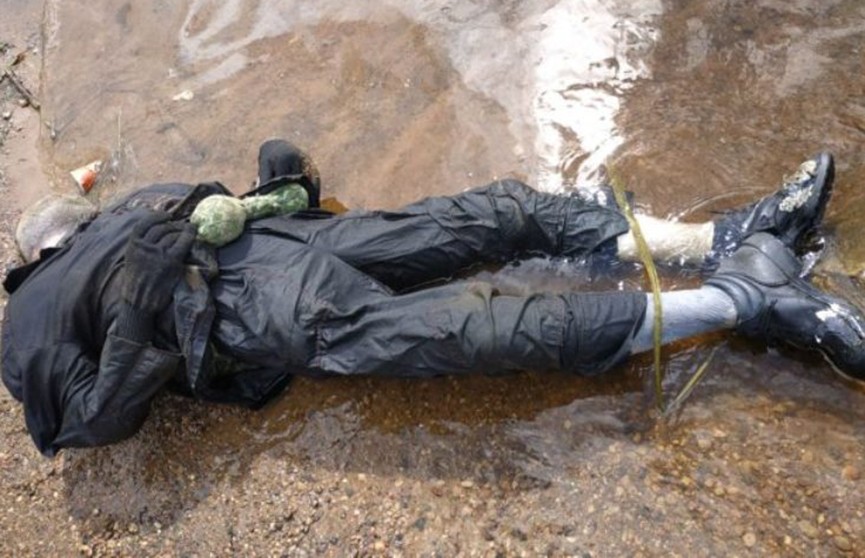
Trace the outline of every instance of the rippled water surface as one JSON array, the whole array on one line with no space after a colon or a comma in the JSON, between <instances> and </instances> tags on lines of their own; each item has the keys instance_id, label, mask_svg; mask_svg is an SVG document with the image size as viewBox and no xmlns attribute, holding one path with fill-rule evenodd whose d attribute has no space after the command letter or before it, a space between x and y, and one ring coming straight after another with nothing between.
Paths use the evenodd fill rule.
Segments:
<instances>
[{"instance_id":1,"label":"rippled water surface","mask_svg":"<svg viewBox=\"0 0 865 558\"><path fill-rule=\"evenodd\" d=\"M696 221L770 191L809 154L829 148L839 160L836 193L828 216L830 245L824 275L851 290L865 260L861 230L865 180L865 4L858 0L669 0L292 1L192 0L142 3L98 0L85 3L48 1L43 96L48 123L43 142L51 172L62 189L67 171L98 157L111 163L94 196L102 197L152 181L219 179L239 193L252 181L257 144L266 137L281 136L307 147L319 163L327 193L351 207L395 207L425 195L451 193L506 175L516 175L547 191L564 191L596 182L601 165L611 165L636 194L639 205L657 214ZM625 534L653 524L654 550L684 553L695 546L715 555L755 547L767 552L811 552L839 537L864 538L862 486L841 472L865 469L865 395L837 378L821 360L755 347L721 335L667 351L670 391L720 344L708 377L677 421L659 427L647 418L641 376L650 366L639 358L602 380L537 374L417 381L362 379L297 382L288 394L258 414L230 415L203 430L192 451L214 450L194 466L203 484L241 475L250 456L266 453L322 468L424 479L467 478L504 490L537 514L557 517L603 549L628 549ZM511 291L571 288L590 279L562 262L536 262L483 276ZM188 441L167 439L165 455L189 466ZM106 458L97 453L74 458L92 468ZM80 479L70 490L80 497L95 485ZM668 286L687 285L690 279L670 276Z\"/></svg>"}]
</instances>

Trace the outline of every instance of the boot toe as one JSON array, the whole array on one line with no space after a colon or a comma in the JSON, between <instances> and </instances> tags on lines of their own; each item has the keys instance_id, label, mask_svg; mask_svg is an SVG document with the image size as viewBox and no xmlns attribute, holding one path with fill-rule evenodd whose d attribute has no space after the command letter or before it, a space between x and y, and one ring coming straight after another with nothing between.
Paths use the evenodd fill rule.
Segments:
<instances>
[{"instance_id":1,"label":"boot toe","mask_svg":"<svg viewBox=\"0 0 865 558\"><path fill-rule=\"evenodd\" d=\"M859 311L854 308L835 302L814 314L820 322L815 331L816 348L820 350L838 373L846 377L865 382L865 319Z\"/></svg>"},{"instance_id":2,"label":"boot toe","mask_svg":"<svg viewBox=\"0 0 865 558\"><path fill-rule=\"evenodd\" d=\"M780 236L787 246L795 247L807 233L820 224L832 192L834 181L834 162L830 153L821 153L802 164L794 175L786 179L771 209L773 226L771 231Z\"/></svg>"}]
</instances>

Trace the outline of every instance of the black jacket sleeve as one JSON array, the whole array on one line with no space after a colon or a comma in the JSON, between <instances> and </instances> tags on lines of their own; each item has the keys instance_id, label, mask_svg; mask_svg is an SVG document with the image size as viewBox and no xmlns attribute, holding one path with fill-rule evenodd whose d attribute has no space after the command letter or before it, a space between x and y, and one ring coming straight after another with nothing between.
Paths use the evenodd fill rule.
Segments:
<instances>
[{"instance_id":1,"label":"black jacket sleeve","mask_svg":"<svg viewBox=\"0 0 865 558\"><path fill-rule=\"evenodd\" d=\"M116 336L112 333L108 337L97 362L75 342L62 342L17 352L16 360L21 372L23 400L27 425L36 445L43 454L53 457L60 448L103 445L119 441L135 433L146 418L153 396L172 377L180 362L180 355Z\"/></svg>"},{"instance_id":2,"label":"black jacket sleeve","mask_svg":"<svg viewBox=\"0 0 865 558\"><path fill-rule=\"evenodd\" d=\"M58 250L43 257L40 263L12 284L5 310L0 347L2 380L12 395L23 403L27 426L38 449L50 457L62 448L109 444L130 436L140 427L148 413L151 401L158 390L172 379L183 364L182 346L174 342L172 327L154 333L157 318L148 309L132 311L122 298L122 273L125 268L124 254L136 225L152 213L147 206L140 208L122 206L114 212L103 212ZM144 189L143 194L161 194L157 187ZM166 195L190 189L172 186ZM173 320L169 309L157 319Z\"/></svg>"}]
</instances>

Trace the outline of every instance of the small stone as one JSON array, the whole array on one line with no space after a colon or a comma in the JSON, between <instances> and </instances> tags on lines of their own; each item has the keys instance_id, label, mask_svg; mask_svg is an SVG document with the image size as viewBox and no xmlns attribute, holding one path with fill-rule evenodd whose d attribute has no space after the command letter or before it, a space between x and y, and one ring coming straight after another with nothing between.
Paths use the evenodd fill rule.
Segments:
<instances>
[{"instance_id":1,"label":"small stone","mask_svg":"<svg viewBox=\"0 0 865 558\"><path fill-rule=\"evenodd\" d=\"M375 550L380 552L385 550L386 549L386 545L384 541L379 540L374 543L374 548Z\"/></svg>"},{"instance_id":2,"label":"small stone","mask_svg":"<svg viewBox=\"0 0 865 558\"><path fill-rule=\"evenodd\" d=\"M130 523L128 526L127 530L131 533L133 534L138 533L139 529L138 525L134 523Z\"/></svg>"},{"instance_id":3,"label":"small stone","mask_svg":"<svg viewBox=\"0 0 865 558\"><path fill-rule=\"evenodd\" d=\"M25 108L29 106L29 100L25 98L21 98L17 100L18 105L22 108Z\"/></svg>"},{"instance_id":4,"label":"small stone","mask_svg":"<svg viewBox=\"0 0 865 558\"><path fill-rule=\"evenodd\" d=\"M842 470L842 476L845 480L852 481L858 481L861 477L861 473L857 467L853 465L846 465Z\"/></svg>"},{"instance_id":5,"label":"small stone","mask_svg":"<svg viewBox=\"0 0 865 558\"><path fill-rule=\"evenodd\" d=\"M172 99L175 101L189 101L193 100L194 96L194 92L190 90L185 90L175 95Z\"/></svg>"},{"instance_id":6,"label":"small stone","mask_svg":"<svg viewBox=\"0 0 865 558\"><path fill-rule=\"evenodd\" d=\"M802 520L798 522L798 526L802 533L809 538L814 539L818 538L819 533L816 527L810 522L806 520Z\"/></svg>"},{"instance_id":7,"label":"small stone","mask_svg":"<svg viewBox=\"0 0 865 558\"><path fill-rule=\"evenodd\" d=\"M756 534L752 532L747 532L743 537L743 541L746 547L751 548L756 544L757 540Z\"/></svg>"},{"instance_id":8,"label":"small stone","mask_svg":"<svg viewBox=\"0 0 865 558\"><path fill-rule=\"evenodd\" d=\"M2 118L5 120L10 120L12 116L12 112L10 111L6 111L2 113Z\"/></svg>"},{"instance_id":9,"label":"small stone","mask_svg":"<svg viewBox=\"0 0 865 558\"><path fill-rule=\"evenodd\" d=\"M474 485L473 481L469 480L465 480L460 483L463 488L469 489L474 487Z\"/></svg>"},{"instance_id":10,"label":"small stone","mask_svg":"<svg viewBox=\"0 0 865 558\"><path fill-rule=\"evenodd\" d=\"M836 546L840 551L848 552L853 550L853 546L850 540L843 536L839 535L833 539Z\"/></svg>"}]
</instances>

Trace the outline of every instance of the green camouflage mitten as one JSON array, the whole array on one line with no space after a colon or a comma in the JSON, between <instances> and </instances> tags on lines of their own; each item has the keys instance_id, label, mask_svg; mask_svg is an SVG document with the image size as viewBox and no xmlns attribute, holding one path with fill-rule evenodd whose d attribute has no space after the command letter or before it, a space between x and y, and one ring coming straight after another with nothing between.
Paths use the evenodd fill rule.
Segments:
<instances>
[{"instance_id":1,"label":"green camouflage mitten","mask_svg":"<svg viewBox=\"0 0 865 558\"><path fill-rule=\"evenodd\" d=\"M308 194L302 186L295 184L287 184L266 195L252 196L241 200L230 196L218 195L209 196L198 203L190 218L190 222L196 226L198 239L218 247L233 242L243 231L245 221L278 215L283 215L308 208Z\"/></svg>"},{"instance_id":2,"label":"green camouflage mitten","mask_svg":"<svg viewBox=\"0 0 865 558\"><path fill-rule=\"evenodd\" d=\"M303 187L297 184L290 184L280 187L266 195L252 196L242 199L248 220L254 220L259 218L286 214L306 209L308 208L308 193Z\"/></svg>"}]
</instances>

